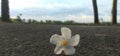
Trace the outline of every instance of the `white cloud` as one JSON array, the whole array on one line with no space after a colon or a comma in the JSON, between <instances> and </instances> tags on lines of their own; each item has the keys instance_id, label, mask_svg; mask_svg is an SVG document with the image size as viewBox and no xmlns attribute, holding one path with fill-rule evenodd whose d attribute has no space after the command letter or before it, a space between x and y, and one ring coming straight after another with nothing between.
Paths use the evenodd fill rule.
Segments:
<instances>
[{"instance_id":1,"label":"white cloud","mask_svg":"<svg viewBox=\"0 0 120 56\"><path fill-rule=\"evenodd\" d=\"M63 3L59 3L56 1L51 2L48 0L9 0L10 8L13 9L18 9L29 8L33 8L31 7L36 8L34 7L43 8L47 8L60 7L64 7L77 6L81 4L75 4ZM51 0L51 1L52 1L53 0ZM63 1L64 3L64 0ZM77 1L78 0L76 0L76 1ZM47 2L48 1L50 2ZM70 1L69 0L69 2L70 2ZM53 2L54 2L54 3L53 4Z\"/></svg>"},{"instance_id":2,"label":"white cloud","mask_svg":"<svg viewBox=\"0 0 120 56\"><path fill-rule=\"evenodd\" d=\"M12 9L21 9L29 7L38 7L40 1L41 3L41 0L40 0L10 0L9 2L11 10Z\"/></svg>"}]
</instances>

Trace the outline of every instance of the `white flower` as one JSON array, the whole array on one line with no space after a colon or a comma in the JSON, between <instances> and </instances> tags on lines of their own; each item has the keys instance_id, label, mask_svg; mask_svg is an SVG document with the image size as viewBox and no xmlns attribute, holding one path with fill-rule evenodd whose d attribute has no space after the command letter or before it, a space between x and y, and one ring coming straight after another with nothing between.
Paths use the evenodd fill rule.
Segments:
<instances>
[{"instance_id":1,"label":"white flower","mask_svg":"<svg viewBox=\"0 0 120 56\"><path fill-rule=\"evenodd\" d=\"M61 30L62 35L61 36L57 34L52 35L50 39L50 43L57 45L56 46L55 50L54 51L55 54L61 54L61 53L63 50L65 54L68 55L73 55L75 52L75 48L72 46L77 46L78 44L80 39L80 35L79 34L75 34L77 35L71 37L71 30L70 29L66 27L62 27Z\"/></svg>"}]
</instances>

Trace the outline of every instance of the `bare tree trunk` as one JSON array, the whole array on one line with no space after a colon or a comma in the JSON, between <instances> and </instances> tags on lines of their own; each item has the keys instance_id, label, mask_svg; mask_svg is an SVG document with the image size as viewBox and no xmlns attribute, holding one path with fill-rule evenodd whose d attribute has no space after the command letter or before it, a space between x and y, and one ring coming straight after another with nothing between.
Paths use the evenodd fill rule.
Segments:
<instances>
[{"instance_id":1,"label":"bare tree trunk","mask_svg":"<svg viewBox=\"0 0 120 56\"><path fill-rule=\"evenodd\" d=\"M117 0L113 0L112 9L112 24L117 24Z\"/></svg>"},{"instance_id":2,"label":"bare tree trunk","mask_svg":"<svg viewBox=\"0 0 120 56\"><path fill-rule=\"evenodd\" d=\"M11 22L9 14L9 1L7 0L1 0L1 8L2 12L1 10L2 14L1 12L2 16L1 14L2 17L1 20L4 22Z\"/></svg>"},{"instance_id":3,"label":"bare tree trunk","mask_svg":"<svg viewBox=\"0 0 120 56\"><path fill-rule=\"evenodd\" d=\"M94 22L95 24L99 24L99 20L98 13L97 3L96 0L92 0L94 13Z\"/></svg>"}]
</instances>

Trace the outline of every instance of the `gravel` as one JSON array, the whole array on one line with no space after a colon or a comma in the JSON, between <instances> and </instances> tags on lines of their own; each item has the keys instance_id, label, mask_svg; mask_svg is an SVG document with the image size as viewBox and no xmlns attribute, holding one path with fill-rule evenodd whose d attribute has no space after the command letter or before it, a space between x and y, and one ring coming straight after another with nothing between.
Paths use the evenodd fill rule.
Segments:
<instances>
[{"instance_id":1,"label":"gravel","mask_svg":"<svg viewBox=\"0 0 120 56\"><path fill-rule=\"evenodd\" d=\"M33 24L13 24L3 23L5 24L0 24L0 56L65 56L63 52L61 55L55 55L54 52L55 45L51 44L49 41L51 35L56 34L61 34L60 30L62 26L66 27L69 27L72 31L72 35L79 34L80 34L81 37L79 45L74 48L76 48L76 52L74 56L120 56L120 26L90 26L74 25L49 25Z\"/></svg>"}]
</instances>

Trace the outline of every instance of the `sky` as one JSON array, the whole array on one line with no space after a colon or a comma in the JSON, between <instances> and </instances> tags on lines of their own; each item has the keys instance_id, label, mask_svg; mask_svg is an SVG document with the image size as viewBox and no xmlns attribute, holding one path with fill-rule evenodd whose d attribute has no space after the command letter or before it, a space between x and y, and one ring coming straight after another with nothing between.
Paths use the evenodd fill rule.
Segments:
<instances>
[{"instance_id":1,"label":"sky","mask_svg":"<svg viewBox=\"0 0 120 56\"><path fill-rule=\"evenodd\" d=\"M43 20L59 20L61 21L72 20L76 22L83 23L93 23L94 21L93 17L93 13L92 0L9 0L10 10L10 14L11 18L16 18L17 15L22 14L22 16L20 17L27 19L31 19L40 20L38 21ZM102 17L103 21L110 22L111 20L111 12L112 4L112 0L97 0L98 8L99 12L99 16L100 20ZM118 0L118 22L120 22L120 1Z\"/></svg>"}]
</instances>

